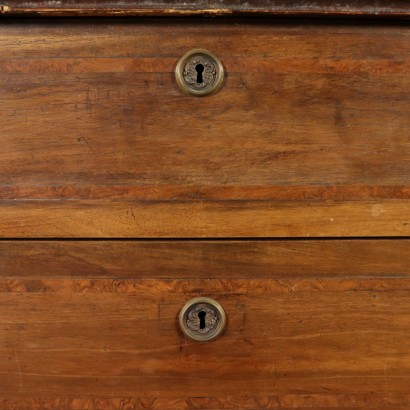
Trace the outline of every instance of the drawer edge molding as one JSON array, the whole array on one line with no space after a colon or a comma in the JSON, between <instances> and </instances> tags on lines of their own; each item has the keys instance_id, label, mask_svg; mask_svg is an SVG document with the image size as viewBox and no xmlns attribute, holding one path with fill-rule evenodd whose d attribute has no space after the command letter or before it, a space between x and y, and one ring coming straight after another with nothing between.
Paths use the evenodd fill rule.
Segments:
<instances>
[{"instance_id":1,"label":"drawer edge molding","mask_svg":"<svg viewBox=\"0 0 410 410\"><path fill-rule=\"evenodd\" d=\"M182 16L186 17L200 15L228 16L233 15L262 15L269 16L282 15L289 16L293 15L308 16L328 16L347 17L352 16L397 17L408 18L410 14L410 9L407 2L403 0L396 0L383 4L375 0L346 0L335 2L327 0L304 1L298 0L289 1L269 0L255 0L244 3L233 0L225 0L217 2L211 2L203 0L194 2L173 1L171 5L168 1L147 2L142 0L126 1L119 0L105 1L98 1L84 0L73 2L68 0L53 2L42 0L31 1L23 0L5 1L0 2L0 15L32 15L55 16Z\"/></svg>"}]
</instances>

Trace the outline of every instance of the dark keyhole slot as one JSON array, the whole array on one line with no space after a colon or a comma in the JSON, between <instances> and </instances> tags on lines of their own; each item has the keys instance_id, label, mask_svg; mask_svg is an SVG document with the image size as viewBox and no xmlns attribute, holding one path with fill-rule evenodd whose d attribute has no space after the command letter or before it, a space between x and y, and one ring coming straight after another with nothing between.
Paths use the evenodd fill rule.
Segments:
<instances>
[{"instance_id":1,"label":"dark keyhole slot","mask_svg":"<svg viewBox=\"0 0 410 410\"><path fill-rule=\"evenodd\" d=\"M204 66L201 64L197 64L195 68L197 72L197 83L199 84L203 83L203 75L202 75L204 70Z\"/></svg>"},{"instance_id":2,"label":"dark keyhole slot","mask_svg":"<svg viewBox=\"0 0 410 410\"><path fill-rule=\"evenodd\" d=\"M200 329L204 329L206 325L205 323L205 319L206 313L205 311L201 311L198 313L198 317L200 320Z\"/></svg>"}]
</instances>

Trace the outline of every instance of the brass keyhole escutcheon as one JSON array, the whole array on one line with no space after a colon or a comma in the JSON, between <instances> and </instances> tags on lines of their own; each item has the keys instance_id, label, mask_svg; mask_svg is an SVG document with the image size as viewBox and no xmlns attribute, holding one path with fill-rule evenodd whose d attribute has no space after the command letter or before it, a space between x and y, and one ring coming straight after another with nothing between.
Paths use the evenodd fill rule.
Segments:
<instances>
[{"instance_id":1,"label":"brass keyhole escutcheon","mask_svg":"<svg viewBox=\"0 0 410 410\"><path fill-rule=\"evenodd\" d=\"M209 341L218 337L224 330L226 323L226 315L224 310L220 304L213 299L202 297L191 299L181 310L179 316L179 322L181 329L185 335L194 340L199 341Z\"/></svg>"},{"instance_id":2,"label":"brass keyhole escutcheon","mask_svg":"<svg viewBox=\"0 0 410 410\"><path fill-rule=\"evenodd\" d=\"M185 93L197 96L203 96L212 94L218 91L223 84L224 76L224 69L222 64L218 57L206 50L202 49L195 49L182 56L178 62L176 67L175 74L177 83L180 89Z\"/></svg>"}]
</instances>

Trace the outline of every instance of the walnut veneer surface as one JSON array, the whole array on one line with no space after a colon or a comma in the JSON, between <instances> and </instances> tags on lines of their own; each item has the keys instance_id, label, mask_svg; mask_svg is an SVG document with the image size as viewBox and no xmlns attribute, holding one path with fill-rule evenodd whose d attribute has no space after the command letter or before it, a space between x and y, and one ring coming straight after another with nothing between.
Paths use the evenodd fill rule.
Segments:
<instances>
[{"instance_id":1,"label":"walnut veneer surface","mask_svg":"<svg viewBox=\"0 0 410 410\"><path fill-rule=\"evenodd\" d=\"M410 146L409 141L410 113L410 31L405 23L349 23L267 20L141 20L5 21L0 26L1 145L0 156L0 237L233 237L346 236L405 236L410 234ZM221 58L228 76L220 93L203 99L182 95L172 74L179 56L198 46L211 50Z\"/></svg>"},{"instance_id":2,"label":"walnut veneer surface","mask_svg":"<svg viewBox=\"0 0 410 410\"><path fill-rule=\"evenodd\" d=\"M282 2L269 0L244 2L158 2L156 7L140 1L79 2L17 1L0 4L0 97L0 409L116 409L189 410L332 409L410 409L410 57L410 25L406 20L386 20L410 15L407 2L341 1ZM215 95L199 98L182 94L175 82L174 69L181 55L200 46L219 56L227 73L222 89ZM176 318L186 300L203 295L221 302L229 319L224 335L211 342L198 343L184 338ZM307 15L351 15L384 16L384 20L305 19L276 17L281 13ZM163 15L262 14L270 18L147 18L147 14ZM26 18L36 15L131 15L136 18Z\"/></svg>"},{"instance_id":3,"label":"walnut veneer surface","mask_svg":"<svg viewBox=\"0 0 410 410\"><path fill-rule=\"evenodd\" d=\"M0 389L2 408L135 409L202 409L405 408L409 405L410 361L408 346L410 327L410 240L289 240L285 241L151 241L147 242L135 241L5 241L0 243L0 262L3 268L0 284L0 362L2 367ZM185 301L199 294L206 294L222 303L227 312L229 323L223 336L212 342L202 343L187 341L179 331L175 318Z\"/></svg>"}]
</instances>

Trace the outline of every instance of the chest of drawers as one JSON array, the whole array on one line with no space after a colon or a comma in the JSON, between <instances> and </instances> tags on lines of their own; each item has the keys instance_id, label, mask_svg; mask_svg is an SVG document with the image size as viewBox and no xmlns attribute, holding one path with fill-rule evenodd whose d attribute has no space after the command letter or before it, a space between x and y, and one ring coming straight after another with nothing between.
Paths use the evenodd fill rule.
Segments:
<instances>
[{"instance_id":1,"label":"chest of drawers","mask_svg":"<svg viewBox=\"0 0 410 410\"><path fill-rule=\"evenodd\" d=\"M0 409L204 409L407 409L410 405L410 92L410 6L407 1L309 2L249 1L192 2L96 1L10 1L1 5L0 36ZM225 73L221 88L211 95L199 97L181 92L174 75L179 59L188 52L199 47L219 57ZM185 303L196 297L212 298L223 306L227 324L222 334L212 341L198 342L184 336L177 319Z\"/></svg>"}]
</instances>

